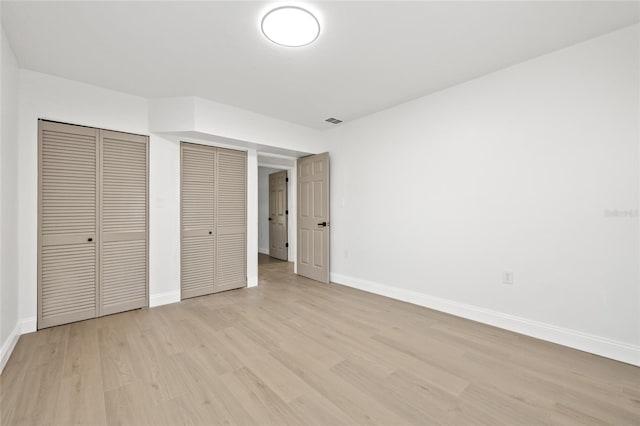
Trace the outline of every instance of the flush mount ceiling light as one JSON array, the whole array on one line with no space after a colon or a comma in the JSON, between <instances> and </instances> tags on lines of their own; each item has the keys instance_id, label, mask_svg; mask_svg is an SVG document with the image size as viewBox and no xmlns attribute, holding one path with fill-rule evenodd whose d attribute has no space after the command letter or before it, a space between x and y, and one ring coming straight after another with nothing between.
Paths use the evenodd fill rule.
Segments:
<instances>
[{"instance_id":1,"label":"flush mount ceiling light","mask_svg":"<svg viewBox=\"0 0 640 426\"><path fill-rule=\"evenodd\" d=\"M313 42L318 38L320 31L320 27L319 22L313 14L302 8L295 6L284 6L273 9L264 16L261 23L261 29L264 35L271 41L279 45L290 47L299 47L307 45Z\"/></svg>"}]
</instances>

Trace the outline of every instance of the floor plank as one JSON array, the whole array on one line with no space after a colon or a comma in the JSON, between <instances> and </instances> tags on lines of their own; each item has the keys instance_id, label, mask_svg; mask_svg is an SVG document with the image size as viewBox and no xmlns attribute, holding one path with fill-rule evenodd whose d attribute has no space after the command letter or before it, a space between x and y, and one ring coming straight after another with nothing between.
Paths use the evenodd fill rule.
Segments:
<instances>
[{"instance_id":1,"label":"floor plank","mask_svg":"<svg viewBox=\"0 0 640 426\"><path fill-rule=\"evenodd\" d=\"M491 425L578 424L640 425L640 368L424 308L337 285L325 285L292 274L292 264L259 255L259 286L191 299L172 305L138 310L57 327L22 336L0 378L0 421L1 425L70 424L191 425L218 424L326 425L483 424Z\"/></svg>"}]
</instances>

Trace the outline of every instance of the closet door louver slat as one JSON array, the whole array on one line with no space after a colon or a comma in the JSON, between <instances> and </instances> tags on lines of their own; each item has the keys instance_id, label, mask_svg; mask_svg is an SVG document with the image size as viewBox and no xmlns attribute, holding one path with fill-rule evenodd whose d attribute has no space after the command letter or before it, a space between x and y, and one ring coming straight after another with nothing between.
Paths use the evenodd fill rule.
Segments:
<instances>
[{"instance_id":1,"label":"closet door louver slat","mask_svg":"<svg viewBox=\"0 0 640 426\"><path fill-rule=\"evenodd\" d=\"M147 178L148 138L143 136L101 130L100 141L102 166L101 193L101 221L102 225L101 248L100 316L148 306L147 281Z\"/></svg>"},{"instance_id":2,"label":"closet door louver slat","mask_svg":"<svg viewBox=\"0 0 640 426\"><path fill-rule=\"evenodd\" d=\"M215 292L245 287L247 283L246 272L246 225L247 221L246 210L246 192L247 158L246 152L218 148L216 193L218 202L217 209L217 246L216 253L217 263L215 287Z\"/></svg>"},{"instance_id":3,"label":"closet door louver slat","mask_svg":"<svg viewBox=\"0 0 640 426\"><path fill-rule=\"evenodd\" d=\"M182 299L213 293L214 287L215 256L214 258L215 240L214 214L215 208L215 196L214 192L215 178L214 170L216 155L215 149L192 144L182 143L181 148L181 259L181 295Z\"/></svg>"},{"instance_id":4,"label":"closet door louver slat","mask_svg":"<svg viewBox=\"0 0 640 426\"><path fill-rule=\"evenodd\" d=\"M182 159L181 176L181 290L183 299L243 287L247 285L246 278L246 152L187 143L183 142L181 146Z\"/></svg>"},{"instance_id":5,"label":"closet door louver slat","mask_svg":"<svg viewBox=\"0 0 640 426\"><path fill-rule=\"evenodd\" d=\"M42 328L90 318L97 316L96 290L97 280L97 254L96 241L97 219L97 199L96 195L97 169L96 129L39 121L39 151L40 159L39 182L39 229L38 294L40 302L38 306L38 327Z\"/></svg>"},{"instance_id":6,"label":"closet door louver slat","mask_svg":"<svg viewBox=\"0 0 640 426\"><path fill-rule=\"evenodd\" d=\"M38 120L39 136L38 305L38 329L148 306L148 137L79 126Z\"/></svg>"}]
</instances>

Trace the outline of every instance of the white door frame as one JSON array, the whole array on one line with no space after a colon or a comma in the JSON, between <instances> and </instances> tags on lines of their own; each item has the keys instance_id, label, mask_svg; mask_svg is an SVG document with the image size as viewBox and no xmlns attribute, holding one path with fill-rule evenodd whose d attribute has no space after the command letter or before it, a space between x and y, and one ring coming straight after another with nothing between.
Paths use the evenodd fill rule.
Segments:
<instances>
[{"instance_id":1,"label":"white door frame","mask_svg":"<svg viewBox=\"0 0 640 426\"><path fill-rule=\"evenodd\" d=\"M277 156L277 158L285 158L290 159L294 162L293 166L276 165L262 162L258 160L257 167L266 167L281 170L287 170L289 180L287 189L288 193L288 206L289 214L287 218L288 222L288 241L289 245L288 256L288 261L294 263L294 273L297 273L297 268L296 264L297 256L297 174L297 167L295 164L296 158ZM260 155L269 156L269 154L259 153ZM256 192L256 206L258 195ZM258 233L256 233L256 239L257 241ZM256 248L258 246L256 241Z\"/></svg>"},{"instance_id":2,"label":"white door frame","mask_svg":"<svg viewBox=\"0 0 640 426\"><path fill-rule=\"evenodd\" d=\"M267 174L268 200L268 220L267 224L268 228L268 252L270 256L279 259L288 261L289 245L288 219L289 211L288 203L289 199L288 189L290 172L287 170L279 170ZM281 200L279 195L285 194L285 199ZM281 180L283 175L285 178L284 182ZM287 256L282 256L283 250ZM280 187L285 186L284 190ZM281 234L284 229L284 235ZM285 223L282 224L283 219Z\"/></svg>"}]
</instances>

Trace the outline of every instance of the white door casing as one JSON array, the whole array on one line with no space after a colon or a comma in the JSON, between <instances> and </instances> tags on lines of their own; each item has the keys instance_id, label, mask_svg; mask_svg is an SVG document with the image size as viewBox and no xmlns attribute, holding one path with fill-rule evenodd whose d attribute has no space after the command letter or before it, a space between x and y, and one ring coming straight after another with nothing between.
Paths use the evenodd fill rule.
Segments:
<instances>
[{"instance_id":1,"label":"white door casing","mask_svg":"<svg viewBox=\"0 0 640 426\"><path fill-rule=\"evenodd\" d=\"M288 260L288 216L287 193L287 170L269 174L269 256L283 260Z\"/></svg>"}]
</instances>

